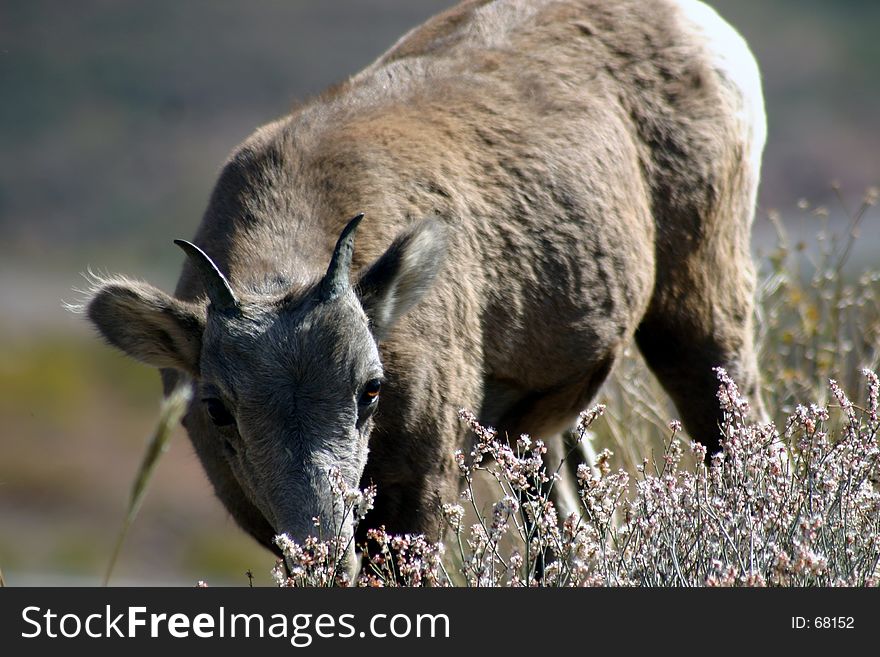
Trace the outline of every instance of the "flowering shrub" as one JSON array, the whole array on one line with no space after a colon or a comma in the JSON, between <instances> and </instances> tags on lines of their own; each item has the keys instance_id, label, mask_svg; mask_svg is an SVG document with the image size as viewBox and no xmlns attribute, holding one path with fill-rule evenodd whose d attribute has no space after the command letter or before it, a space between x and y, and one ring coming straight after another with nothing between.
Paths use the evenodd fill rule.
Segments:
<instances>
[{"instance_id":1,"label":"flowering shrub","mask_svg":"<svg viewBox=\"0 0 880 657\"><path fill-rule=\"evenodd\" d=\"M749 424L748 404L726 372L718 368L719 400L725 412L723 450L704 465L705 448L695 443L683 444L680 424L672 421L666 449L659 461L643 461L635 477L610 467L610 452L603 450L592 467L582 464L577 471L580 511L560 520L550 495L562 468L550 473L544 463L545 445L523 435L511 446L465 410L460 413L476 437L470 454L456 453L464 485L462 499L477 520L465 527L466 508L460 504L444 504L441 509L458 566L447 568L443 545L430 543L420 536L390 536L383 530L373 530L357 584L368 586L725 586L877 585L880 559L880 450L877 443L879 382L875 373L865 370L869 393L865 407L856 407L834 381L829 382L835 404L798 406L781 432L772 424ZM346 548L334 537L327 541L309 539L301 546L282 536L278 540L286 561L275 568L280 585L322 585L350 583L337 565ZM486 514L475 500L474 477L480 471L489 475L499 495ZM376 490L363 494L348 490L337 475L335 492L355 518ZM581 439L605 409L600 405L581 415L577 429ZM679 467L685 448L695 453L697 465L686 469ZM829 431L832 414L843 414L839 431Z\"/></svg>"},{"instance_id":2,"label":"flowering shrub","mask_svg":"<svg viewBox=\"0 0 880 657\"><path fill-rule=\"evenodd\" d=\"M351 584L346 562L346 558L354 547L354 539L343 535L344 522L338 522L334 535L324 538L321 534L323 524L320 518L313 518L317 536L308 537L303 544L298 544L283 534L276 537L276 544L282 551L284 559L276 564L272 571L273 578L278 586L346 586ZM340 508L342 518L352 517L355 523L360 522L373 507L376 492L375 485L362 490L349 488L339 470L334 468L328 472L329 482L335 505Z\"/></svg>"}]
</instances>

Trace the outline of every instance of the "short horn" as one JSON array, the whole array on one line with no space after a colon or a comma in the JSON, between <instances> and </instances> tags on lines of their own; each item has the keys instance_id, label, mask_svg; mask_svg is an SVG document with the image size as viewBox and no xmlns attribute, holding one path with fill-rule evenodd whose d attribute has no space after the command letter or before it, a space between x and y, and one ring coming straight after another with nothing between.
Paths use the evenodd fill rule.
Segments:
<instances>
[{"instance_id":1,"label":"short horn","mask_svg":"<svg viewBox=\"0 0 880 657\"><path fill-rule=\"evenodd\" d=\"M354 234L365 214L361 213L350 220L340 235L333 253L330 264L320 287L320 297L323 301L334 299L347 290L350 284L349 277L354 247Z\"/></svg>"},{"instance_id":2,"label":"short horn","mask_svg":"<svg viewBox=\"0 0 880 657\"><path fill-rule=\"evenodd\" d=\"M190 262L198 272L205 288L209 299L214 309L227 312L238 309L238 303L226 278L207 254L197 246L185 240L175 239L174 243L182 249L188 257Z\"/></svg>"}]
</instances>

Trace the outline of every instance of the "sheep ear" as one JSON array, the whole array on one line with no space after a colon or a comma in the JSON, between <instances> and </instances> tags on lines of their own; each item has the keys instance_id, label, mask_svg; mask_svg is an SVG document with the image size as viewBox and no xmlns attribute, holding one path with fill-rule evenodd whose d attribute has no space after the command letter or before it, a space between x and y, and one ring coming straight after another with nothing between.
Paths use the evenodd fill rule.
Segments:
<instances>
[{"instance_id":1,"label":"sheep ear","mask_svg":"<svg viewBox=\"0 0 880 657\"><path fill-rule=\"evenodd\" d=\"M377 340L385 339L397 321L419 301L431 287L442 266L446 250L446 227L439 220L429 219L416 224L399 235L384 254L368 268L360 278L356 288L363 307L371 323L371 329Z\"/></svg>"},{"instance_id":2,"label":"sheep ear","mask_svg":"<svg viewBox=\"0 0 880 657\"><path fill-rule=\"evenodd\" d=\"M171 368L183 371L194 376L198 376L201 345L205 322L204 311L197 306L178 300L148 284L121 279L100 284L86 307L87 316L107 341L133 358L159 368Z\"/></svg>"}]
</instances>

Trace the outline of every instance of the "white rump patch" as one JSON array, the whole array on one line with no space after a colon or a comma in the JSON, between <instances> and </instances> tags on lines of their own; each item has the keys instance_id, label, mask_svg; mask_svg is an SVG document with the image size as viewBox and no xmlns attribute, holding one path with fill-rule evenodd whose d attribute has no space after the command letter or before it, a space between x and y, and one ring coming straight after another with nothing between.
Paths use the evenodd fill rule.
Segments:
<instances>
[{"instance_id":1,"label":"white rump patch","mask_svg":"<svg viewBox=\"0 0 880 657\"><path fill-rule=\"evenodd\" d=\"M754 172L759 171L762 154L767 134L766 121L759 69L754 57L742 36L710 7L698 0L674 0L692 27L693 33L703 37L714 69L741 94L742 106L739 113L746 131L750 162Z\"/></svg>"}]
</instances>

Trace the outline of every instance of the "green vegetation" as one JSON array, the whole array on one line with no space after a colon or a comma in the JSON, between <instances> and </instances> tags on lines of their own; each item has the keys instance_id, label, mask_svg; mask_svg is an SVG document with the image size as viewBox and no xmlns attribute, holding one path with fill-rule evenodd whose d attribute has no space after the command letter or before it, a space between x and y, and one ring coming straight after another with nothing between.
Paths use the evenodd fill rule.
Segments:
<instances>
[{"instance_id":1,"label":"green vegetation","mask_svg":"<svg viewBox=\"0 0 880 657\"><path fill-rule=\"evenodd\" d=\"M191 395L190 387L177 387L163 402L157 425L150 439L132 488L125 517L104 577L104 586L108 584L128 531L139 511L154 471L162 455L166 452L172 431L186 411Z\"/></svg>"}]
</instances>

